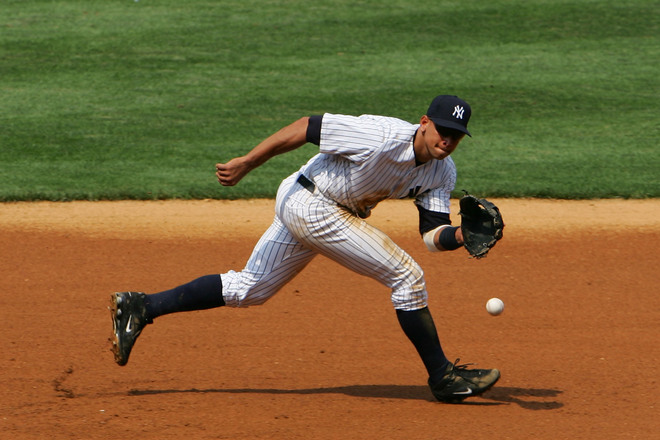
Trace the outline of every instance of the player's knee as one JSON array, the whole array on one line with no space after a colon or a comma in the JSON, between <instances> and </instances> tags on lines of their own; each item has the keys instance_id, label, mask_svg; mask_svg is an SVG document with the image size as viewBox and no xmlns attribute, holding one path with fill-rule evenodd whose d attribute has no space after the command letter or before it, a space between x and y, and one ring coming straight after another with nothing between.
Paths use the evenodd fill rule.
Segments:
<instances>
[{"instance_id":1,"label":"player's knee","mask_svg":"<svg viewBox=\"0 0 660 440\"><path fill-rule=\"evenodd\" d=\"M407 269L402 275L397 283L393 286L393 290L395 289L415 291L425 291L425 282L424 273L421 267L416 262L412 262L406 265Z\"/></svg>"},{"instance_id":2,"label":"player's knee","mask_svg":"<svg viewBox=\"0 0 660 440\"><path fill-rule=\"evenodd\" d=\"M406 272L406 276L399 279L392 287L392 292L391 299L393 304L396 309L407 310L415 310L427 306L428 297L423 270L419 266L415 264Z\"/></svg>"},{"instance_id":3,"label":"player's knee","mask_svg":"<svg viewBox=\"0 0 660 440\"><path fill-rule=\"evenodd\" d=\"M271 289L265 288L264 285L260 284L253 278L247 277L244 273L240 272L231 271L221 275L223 286L223 296L226 306L238 308L261 305L271 298L274 293Z\"/></svg>"},{"instance_id":4,"label":"player's knee","mask_svg":"<svg viewBox=\"0 0 660 440\"><path fill-rule=\"evenodd\" d=\"M246 289L242 290L227 292L223 292L224 301L228 307L241 308L261 305L265 303L271 296L263 296L255 295L251 294L250 289Z\"/></svg>"}]
</instances>

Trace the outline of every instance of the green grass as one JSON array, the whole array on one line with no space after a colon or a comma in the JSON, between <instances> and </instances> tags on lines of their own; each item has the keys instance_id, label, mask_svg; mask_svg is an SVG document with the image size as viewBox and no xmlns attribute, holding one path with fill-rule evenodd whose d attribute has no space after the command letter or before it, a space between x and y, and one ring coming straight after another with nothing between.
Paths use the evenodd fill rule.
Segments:
<instances>
[{"instance_id":1,"label":"green grass","mask_svg":"<svg viewBox=\"0 0 660 440\"><path fill-rule=\"evenodd\" d=\"M25 200L208 198L273 197L279 181L316 153L312 145L269 161L232 188L223 188L214 180L214 164L244 153L275 130L301 116L324 112L385 114L416 122L437 93L455 93L473 104L472 139L466 139L453 156L459 171L457 187L481 195L510 197L625 198L660 197L659 108L660 11L654 1L556 1L544 0L442 1L425 4L404 0L310 2L306 1L99 0L31 1L3 0L0 11L0 201Z\"/></svg>"}]
</instances>

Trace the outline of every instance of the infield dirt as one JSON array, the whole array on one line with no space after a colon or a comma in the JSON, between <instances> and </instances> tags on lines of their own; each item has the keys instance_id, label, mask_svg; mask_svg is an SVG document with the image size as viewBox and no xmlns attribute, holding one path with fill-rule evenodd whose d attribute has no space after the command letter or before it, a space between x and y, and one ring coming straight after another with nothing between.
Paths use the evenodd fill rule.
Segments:
<instances>
[{"instance_id":1,"label":"infield dirt","mask_svg":"<svg viewBox=\"0 0 660 440\"><path fill-rule=\"evenodd\" d=\"M110 293L123 290L162 291L206 274L241 269L274 214L272 200L216 201L21 203L0 204L0 330L3 347L0 365L3 394L0 405L0 439L183 439L532 439L650 439L659 430L657 365L660 358L660 299L659 290L660 200L565 201L497 199L506 223L504 238L484 260L469 259L465 251L429 254L417 233L417 212L411 202L385 202L378 207L369 221L384 230L423 266L430 292L430 304L447 356L485 368L500 368L503 377L491 391L460 406L433 402L422 363L399 327L386 288L320 257L265 305L246 309L226 308L164 316L143 331L126 368L114 364L108 340L111 326L108 308ZM484 309L488 297L502 298L507 306L502 316L492 317Z\"/></svg>"}]
</instances>

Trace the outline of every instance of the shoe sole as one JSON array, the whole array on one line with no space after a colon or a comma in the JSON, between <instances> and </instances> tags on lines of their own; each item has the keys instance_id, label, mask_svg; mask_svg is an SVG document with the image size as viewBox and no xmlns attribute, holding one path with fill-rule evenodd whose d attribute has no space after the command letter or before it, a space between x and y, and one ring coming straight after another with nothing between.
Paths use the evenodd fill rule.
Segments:
<instances>
[{"instance_id":1,"label":"shoe sole","mask_svg":"<svg viewBox=\"0 0 660 440\"><path fill-rule=\"evenodd\" d=\"M118 300L119 298L116 293L111 295L111 303L109 308L111 315L113 325L113 329L110 341L112 345L111 350L114 356L115 361L118 365L122 366L126 365L126 361L122 359L120 355L119 344L119 340L117 332L117 315L120 310Z\"/></svg>"}]
</instances>

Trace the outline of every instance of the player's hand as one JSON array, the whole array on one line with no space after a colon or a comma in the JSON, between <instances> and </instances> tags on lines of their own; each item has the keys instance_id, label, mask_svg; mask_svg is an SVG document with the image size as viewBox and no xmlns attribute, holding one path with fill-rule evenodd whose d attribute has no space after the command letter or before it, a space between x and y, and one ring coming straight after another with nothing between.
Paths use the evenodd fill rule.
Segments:
<instances>
[{"instance_id":1,"label":"player's hand","mask_svg":"<svg viewBox=\"0 0 660 440\"><path fill-rule=\"evenodd\" d=\"M230 160L226 163L220 163L216 164L216 173L215 173L219 183L224 186L234 186L252 169L248 163L241 157Z\"/></svg>"}]
</instances>

